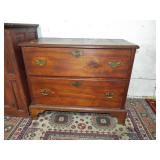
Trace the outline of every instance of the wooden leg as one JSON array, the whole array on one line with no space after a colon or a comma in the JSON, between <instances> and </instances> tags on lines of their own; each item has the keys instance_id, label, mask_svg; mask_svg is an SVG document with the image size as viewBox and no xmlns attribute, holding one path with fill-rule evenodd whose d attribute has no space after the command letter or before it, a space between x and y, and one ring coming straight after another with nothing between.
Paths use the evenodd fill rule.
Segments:
<instances>
[{"instance_id":1,"label":"wooden leg","mask_svg":"<svg viewBox=\"0 0 160 160\"><path fill-rule=\"evenodd\" d=\"M30 112L32 119L37 119L39 113L41 113L45 111L45 109L41 109L34 108L30 109Z\"/></svg>"},{"instance_id":2,"label":"wooden leg","mask_svg":"<svg viewBox=\"0 0 160 160\"><path fill-rule=\"evenodd\" d=\"M118 119L118 123L123 124L121 125L125 125L126 115L127 117L127 111L125 110L121 111L115 111L110 113L110 115L117 118Z\"/></svg>"},{"instance_id":3,"label":"wooden leg","mask_svg":"<svg viewBox=\"0 0 160 160\"><path fill-rule=\"evenodd\" d=\"M125 125L125 122L127 113L124 114L117 117L118 119L118 123L123 124L121 125Z\"/></svg>"}]
</instances>

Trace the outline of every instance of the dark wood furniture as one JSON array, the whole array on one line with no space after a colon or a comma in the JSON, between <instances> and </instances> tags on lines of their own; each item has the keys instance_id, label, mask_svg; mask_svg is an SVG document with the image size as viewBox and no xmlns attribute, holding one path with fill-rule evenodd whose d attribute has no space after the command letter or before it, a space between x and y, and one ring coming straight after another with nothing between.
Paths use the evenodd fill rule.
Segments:
<instances>
[{"instance_id":1,"label":"dark wood furniture","mask_svg":"<svg viewBox=\"0 0 160 160\"><path fill-rule=\"evenodd\" d=\"M19 42L29 41L35 39L37 39L37 29L38 25L32 24L17 24L5 23L4 26L4 104L5 106L4 111L5 115L16 116L29 116L28 106L30 103L30 98L29 93L27 89L27 83L26 79L24 65L21 50L19 46L18 45Z\"/></svg>"},{"instance_id":2,"label":"dark wood furniture","mask_svg":"<svg viewBox=\"0 0 160 160\"><path fill-rule=\"evenodd\" d=\"M47 39L43 38L37 40L19 44L22 48L23 54L30 92L31 98L30 112L33 118L37 116L37 114L46 110L70 111L87 112L105 112L117 117L120 123L124 123L126 116L125 104L134 58L136 49L140 47L124 40L112 39L59 39L53 38Z\"/></svg>"}]
</instances>

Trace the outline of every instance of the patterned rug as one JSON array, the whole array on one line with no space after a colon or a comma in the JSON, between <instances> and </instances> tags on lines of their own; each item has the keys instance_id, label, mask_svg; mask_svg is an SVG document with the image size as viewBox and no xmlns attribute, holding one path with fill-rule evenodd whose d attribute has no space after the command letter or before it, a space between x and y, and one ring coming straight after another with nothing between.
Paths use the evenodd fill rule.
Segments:
<instances>
[{"instance_id":1,"label":"patterned rug","mask_svg":"<svg viewBox=\"0 0 160 160\"><path fill-rule=\"evenodd\" d=\"M21 139L26 140L93 140L97 139L108 140L149 140L156 139L156 117L154 113L147 102L143 99L128 99L126 103L126 107L128 111L127 119L124 126L117 123L117 118L111 117L107 114L90 113L60 112L55 112L47 111L41 114L37 120L32 120L29 118L5 117L4 130L4 135L5 135L4 139L9 140L17 140Z\"/></svg>"},{"instance_id":2,"label":"patterned rug","mask_svg":"<svg viewBox=\"0 0 160 160\"><path fill-rule=\"evenodd\" d=\"M147 103L148 103L155 114L156 114L156 100L154 99L146 99Z\"/></svg>"}]
</instances>

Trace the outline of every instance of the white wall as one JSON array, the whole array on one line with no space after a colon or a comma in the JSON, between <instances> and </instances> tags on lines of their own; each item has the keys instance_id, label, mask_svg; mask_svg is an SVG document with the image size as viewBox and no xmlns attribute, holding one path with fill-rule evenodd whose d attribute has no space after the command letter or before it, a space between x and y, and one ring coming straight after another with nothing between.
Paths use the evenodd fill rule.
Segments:
<instances>
[{"instance_id":1,"label":"white wall","mask_svg":"<svg viewBox=\"0 0 160 160\"><path fill-rule=\"evenodd\" d=\"M89 22L84 20L75 20L73 21L68 19L55 21L46 23L40 22L40 26L39 35L41 37L71 37L94 38L122 38L137 44L141 47L137 52L135 60L133 69L131 82L129 87L129 91L128 95L132 97L133 96L155 96L156 74L156 68L155 70L156 62L156 26L155 21L99 21L93 21Z\"/></svg>"}]
</instances>

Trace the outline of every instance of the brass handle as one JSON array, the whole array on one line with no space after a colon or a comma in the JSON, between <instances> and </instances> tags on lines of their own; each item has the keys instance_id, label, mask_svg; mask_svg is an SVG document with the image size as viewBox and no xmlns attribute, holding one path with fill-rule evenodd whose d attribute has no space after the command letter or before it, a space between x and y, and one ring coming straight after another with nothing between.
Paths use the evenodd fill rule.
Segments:
<instances>
[{"instance_id":1,"label":"brass handle","mask_svg":"<svg viewBox=\"0 0 160 160\"><path fill-rule=\"evenodd\" d=\"M40 89L40 94L43 96L47 96L52 93L55 93L50 90L45 88L46 89Z\"/></svg>"},{"instance_id":2,"label":"brass handle","mask_svg":"<svg viewBox=\"0 0 160 160\"><path fill-rule=\"evenodd\" d=\"M115 68L121 66L123 64L121 62L113 61L115 62L111 61L113 62L108 62L108 65L113 68Z\"/></svg>"},{"instance_id":3,"label":"brass handle","mask_svg":"<svg viewBox=\"0 0 160 160\"><path fill-rule=\"evenodd\" d=\"M77 50L76 51L72 51L72 55L77 58L79 58L81 55L81 51Z\"/></svg>"},{"instance_id":4,"label":"brass handle","mask_svg":"<svg viewBox=\"0 0 160 160\"><path fill-rule=\"evenodd\" d=\"M74 82L73 81L72 86L76 87L80 87L81 85L81 83L79 82Z\"/></svg>"},{"instance_id":5,"label":"brass handle","mask_svg":"<svg viewBox=\"0 0 160 160\"><path fill-rule=\"evenodd\" d=\"M35 64L41 66L45 66L47 63L47 61L43 59L36 59L35 62Z\"/></svg>"},{"instance_id":6,"label":"brass handle","mask_svg":"<svg viewBox=\"0 0 160 160\"><path fill-rule=\"evenodd\" d=\"M105 95L107 98L113 98L114 94L113 92L106 92Z\"/></svg>"}]
</instances>

